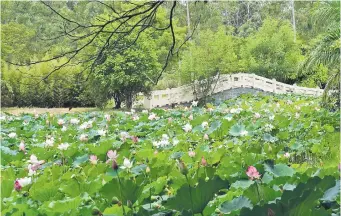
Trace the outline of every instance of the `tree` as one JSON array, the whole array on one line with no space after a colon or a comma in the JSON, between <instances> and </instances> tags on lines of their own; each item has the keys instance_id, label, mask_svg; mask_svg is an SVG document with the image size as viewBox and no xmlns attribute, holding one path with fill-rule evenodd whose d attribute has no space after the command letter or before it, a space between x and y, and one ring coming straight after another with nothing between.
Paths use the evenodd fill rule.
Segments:
<instances>
[{"instance_id":1,"label":"tree","mask_svg":"<svg viewBox=\"0 0 341 216\"><path fill-rule=\"evenodd\" d=\"M103 54L102 62L96 67L94 74L95 83L103 86L99 92L103 96L103 104L109 99L113 97L115 100L116 108L120 108L121 101L124 101L127 108L131 110L135 96L140 92L148 95L152 88L154 79L158 76L157 72L161 69L161 65L158 61L158 52L154 52L157 50L155 41L153 38L149 39L147 35L141 35L142 39L127 49L123 49L117 46L107 50ZM126 43L130 43L134 38L133 36L129 38L125 38Z\"/></svg>"},{"instance_id":2,"label":"tree","mask_svg":"<svg viewBox=\"0 0 341 216\"><path fill-rule=\"evenodd\" d=\"M274 78L280 81L293 84L297 77L298 65L303 59L299 45L299 41L294 42L293 31L289 21L280 21L272 19L265 19L260 29L255 33L247 38L246 43L241 53L244 63L247 67L247 72L253 73L270 78Z\"/></svg>"},{"instance_id":3,"label":"tree","mask_svg":"<svg viewBox=\"0 0 341 216\"><path fill-rule=\"evenodd\" d=\"M340 2L323 2L315 13L316 23L320 22L327 23L326 27L327 31L316 43L313 49L309 54L305 62L303 67L308 70L317 65L323 64L331 69L332 73L325 87L323 98L323 103L325 107L333 108L334 106L340 107Z\"/></svg>"}]
</instances>

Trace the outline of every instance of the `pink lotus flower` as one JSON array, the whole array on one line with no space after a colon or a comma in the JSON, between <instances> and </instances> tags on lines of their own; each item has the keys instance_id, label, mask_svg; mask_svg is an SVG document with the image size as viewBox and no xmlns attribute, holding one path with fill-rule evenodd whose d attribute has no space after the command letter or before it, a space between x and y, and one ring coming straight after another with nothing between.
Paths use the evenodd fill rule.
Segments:
<instances>
[{"instance_id":1,"label":"pink lotus flower","mask_svg":"<svg viewBox=\"0 0 341 216\"><path fill-rule=\"evenodd\" d=\"M108 163L110 161L116 161L116 160L119 155L118 155L116 150L114 151L110 150L107 152L107 156L109 159L105 162Z\"/></svg>"},{"instance_id":2,"label":"pink lotus flower","mask_svg":"<svg viewBox=\"0 0 341 216\"><path fill-rule=\"evenodd\" d=\"M14 186L14 187L16 191L20 191L22 188L22 187L19 182L20 181L16 180Z\"/></svg>"},{"instance_id":3,"label":"pink lotus flower","mask_svg":"<svg viewBox=\"0 0 341 216\"><path fill-rule=\"evenodd\" d=\"M105 117L106 121L110 121L111 118L109 114L107 114L103 117Z\"/></svg>"},{"instance_id":4,"label":"pink lotus flower","mask_svg":"<svg viewBox=\"0 0 341 216\"><path fill-rule=\"evenodd\" d=\"M189 117L189 120L193 120L193 116L192 113Z\"/></svg>"},{"instance_id":5,"label":"pink lotus flower","mask_svg":"<svg viewBox=\"0 0 341 216\"><path fill-rule=\"evenodd\" d=\"M30 160L27 161L32 164L33 167L31 168L34 170L38 169L40 165L44 163L46 161L42 160L38 160L36 156L33 154L30 156Z\"/></svg>"},{"instance_id":6,"label":"pink lotus flower","mask_svg":"<svg viewBox=\"0 0 341 216\"><path fill-rule=\"evenodd\" d=\"M289 158L290 156L290 155L287 151L284 155L285 158Z\"/></svg>"},{"instance_id":7,"label":"pink lotus flower","mask_svg":"<svg viewBox=\"0 0 341 216\"><path fill-rule=\"evenodd\" d=\"M90 159L89 159L91 164L96 165L98 160L97 161L97 156L95 155L90 155Z\"/></svg>"},{"instance_id":8,"label":"pink lotus flower","mask_svg":"<svg viewBox=\"0 0 341 216\"><path fill-rule=\"evenodd\" d=\"M21 151L25 152L25 146L24 141L20 141L22 142L19 144L19 151Z\"/></svg>"},{"instance_id":9,"label":"pink lotus flower","mask_svg":"<svg viewBox=\"0 0 341 216\"><path fill-rule=\"evenodd\" d=\"M133 122L134 121L138 121L139 120L139 116L135 115L132 117Z\"/></svg>"},{"instance_id":10,"label":"pink lotus flower","mask_svg":"<svg viewBox=\"0 0 341 216\"><path fill-rule=\"evenodd\" d=\"M188 152L189 157L195 157L196 153L195 152L191 150L191 151Z\"/></svg>"},{"instance_id":11,"label":"pink lotus flower","mask_svg":"<svg viewBox=\"0 0 341 216\"><path fill-rule=\"evenodd\" d=\"M253 166L249 166L246 172L246 173L250 179L251 180L255 179L259 179L260 177L260 175L256 168Z\"/></svg>"},{"instance_id":12,"label":"pink lotus flower","mask_svg":"<svg viewBox=\"0 0 341 216\"><path fill-rule=\"evenodd\" d=\"M207 166L207 162L205 158L203 157L205 156L202 156L201 163L202 166Z\"/></svg>"},{"instance_id":13,"label":"pink lotus flower","mask_svg":"<svg viewBox=\"0 0 341 216\"><path fill-rule=\"evenodd\" d=\"M30 182L32 182L30 177L26 177L24 178L16 179L15 184L14 182L14 187L16 191L20 191L22 188L23 187L27 186L28 185L32 183Z\"/></svg>"},{"instance_id":14,"label":"pink lotus flower","mask_svg":"<svg viewBox=\"0 0 341 216\"><path fill-rule=\"evenodd\" d=\"M132 136L131 139L133 142L133 143L137 143L139 140L137 136Z\"/></svg>"}]
</instances>

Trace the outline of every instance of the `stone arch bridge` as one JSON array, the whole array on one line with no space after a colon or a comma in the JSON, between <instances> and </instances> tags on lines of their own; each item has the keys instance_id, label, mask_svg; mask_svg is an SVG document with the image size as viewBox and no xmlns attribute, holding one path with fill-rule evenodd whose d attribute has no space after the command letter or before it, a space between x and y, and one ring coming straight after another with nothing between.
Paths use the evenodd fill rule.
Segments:
<instances>
[{"instance_id":1,"label":"stone arch bridge","mask_svg":"<svg viewBox=\"0 0 341 216\"><path fill-rule=\"evenodd\" d=\"M323 89L302 87L283 83L253 74L241 73L234 74L226 74L220 76L213 90L210 95L220 94L221 99L222 93L225 94L224 100L240 94L254 92L266 92L280 94L294 94L312 96L321 96L323 93ZM147 109L158 107L168 106L172 104L178 104L192 102L196 97L193 93L193 89L192 85L186 85L176 88L152 91L150 97L143 96L141 93L138 100L135 102L135 106L142 106Z\"/></svg>"}]
</instances>

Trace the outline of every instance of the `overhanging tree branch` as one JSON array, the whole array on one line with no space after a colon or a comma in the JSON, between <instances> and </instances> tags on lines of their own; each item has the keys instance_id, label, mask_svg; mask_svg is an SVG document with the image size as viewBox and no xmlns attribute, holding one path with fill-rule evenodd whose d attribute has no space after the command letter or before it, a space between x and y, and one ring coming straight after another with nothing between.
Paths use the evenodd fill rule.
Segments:
<instances>
[{"instance_id":1,"label":"overhanging tree branch","mask_svg":"<svg viewBox=\"0 0 341 216\"><path fill-rule=\"evenodd\" d=\"M176 37L174 29L174 13L177 5L177 1L173 1L168 18L169 20L167 25L163 27L158 26L155 21L159 7L167 1L165 0L151 1L140 3L126 2L121 4L127 4L133 7L126 9L119 9L113 4L97 0L92 1L103 6L113 13L108 20L104 19L97 19L97 23L82 23L65 15L46 2L42 1L40 2L47 7L63 21L63 29L60 35L43 40L56 40L62 38L68 39L72 46L66 50L49 58L22 64L24 63L8 62L17 66L27 66L57 60L64 60L47 74L42 77L43 81L49 78L50 75L68 65L77 64L84 62L89 63L84 67L90 70L86 80L98 64L102 59L103 53L106 49L115 47L120 44L124 38L132 34L134 39L129 43L124 45L121 49L128 49L136 43L140 37L140 35L148 29L153 29L156 31L170 31L172 38L164 64L155 81L151 83L157 84L162 74L166 69L173 55L178 53L180 48L192 37L195 27L191 35L185 39L183 43L176 49ZM94 53L90 55L86 52L90 48L98 49ZM87 56L85 60L83 56Z\"/></svg>"}]
</instances>

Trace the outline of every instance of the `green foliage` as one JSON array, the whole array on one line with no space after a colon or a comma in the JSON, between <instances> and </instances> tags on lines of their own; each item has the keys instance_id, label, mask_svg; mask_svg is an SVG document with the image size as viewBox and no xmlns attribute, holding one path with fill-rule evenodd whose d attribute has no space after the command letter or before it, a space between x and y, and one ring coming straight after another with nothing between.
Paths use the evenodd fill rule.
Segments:
<instances>
[{"instance_id":1,"label":"green foliage","mask_svg":"<svg viewBox=\"0 0 341 216\"><path fill-rule=\"evenodd\" d=\"M241 54L248 69L247 71L269 78L274 78L279 81L286 82L291 82L297 78L297 74L299 62L303 60L303 57L299 48L299 42L293 42L293 32L289 22L270 19L265 19L260 29L246 40L246 44Z\"/></svg>"},{"instance_id":2,"label":"green foliage","mask_svg":"<svg viewBox=\"0 0 341 216\"><path fill-rule=\"evenodd\" d=\"M98 214L127 215L176 214L189 215L198 214L209 215L220 214L241 215L267 215L273 212L277 215L329 215L338 213L339 205L339 148L340 137L339 112L332 112L319 106L319 99L304 97L280 95L276 96L245 96L226 101L217 107L211 105L211 112L200 106L190 110L176 109L166 111L159 109L151 110L161 118L148 121L148 113L136 112L140 119L135 121L125 112L88 112L84 113L55 115L42 114L35 116L28 114L17 116L1 114L1 159L2 171L1 186L2 215L24 214L31 215L89 215L96 210ZM27 168L33 153L39 161L44 160L32 177L33 181L18 192L13 188L15 180L25 177L31 178ZM117 151L117 170L113 170L111 160L107 164L109 150ZM250 179L246 172L249 166L254 166L259 174L259 179ZM121 132L127 132L131 136L138 136L139 141L135 144L128 136L125 140ZM186 132L181 128L188 123L193 126L192 132ZM52 146L45 146L49 135L55 138ZM63 151L57 147L63 142L71 145ZM25 153L18 148L21 141L25 142ZM186 168L186 172L181 172L178 167L179 162ZM79 119L80 123L70 123L73 118ZM99 130L106 130L106 135L99 135ZM86 135L89 140L80 140L81 135ZM266 134L277 140L264 139ZM166 147L155 145L161 140ZM208 127L201 127L204 121L208 122ZM110 121L105 118L106 114L112 115ZM204 134L209 134L209 140L203 139ZM63 125L58 124L59 119L65 120ZM88 128L82 127L90 122L93 122ZM194 120L182 117L192 115ZM132 167L126 168L128 159ZM231 110L243 109L240 113ZM268 123L274 128L270 132ZM9 136L12 132L16 133L15 137ZM254 113L259 113L260 117L256 118ZM168 123L170 116L174 120ZM202 163L203 156L207 163ZM229 122L225 116L232 118ZM296 113L301 114L298 119Z\"/></svg>"},{"instance_id":3,"label":"green foliage","mask_svg":"<svg viewBox=\"0 0 341 216\"><path fill-rule=\"evenodd\" d=\"M84 81L79 73L81 70L81 66L75 67L71 70L67 68L61 69L58 73L52 74L49 78L44 81L42 79L57 65L61 63L57 61L52 61L39 64L24 68L11 65L4 62L2 64L2 82L3 82L1 95L4 100L2 100L2 106L17 106L21 107L25 106L48 107L82 106L94 106L94 100L86 94L89 90L86 85L82 85ZM66 61L65 59L60 61Z\"/></svg>"}]
</instances>

